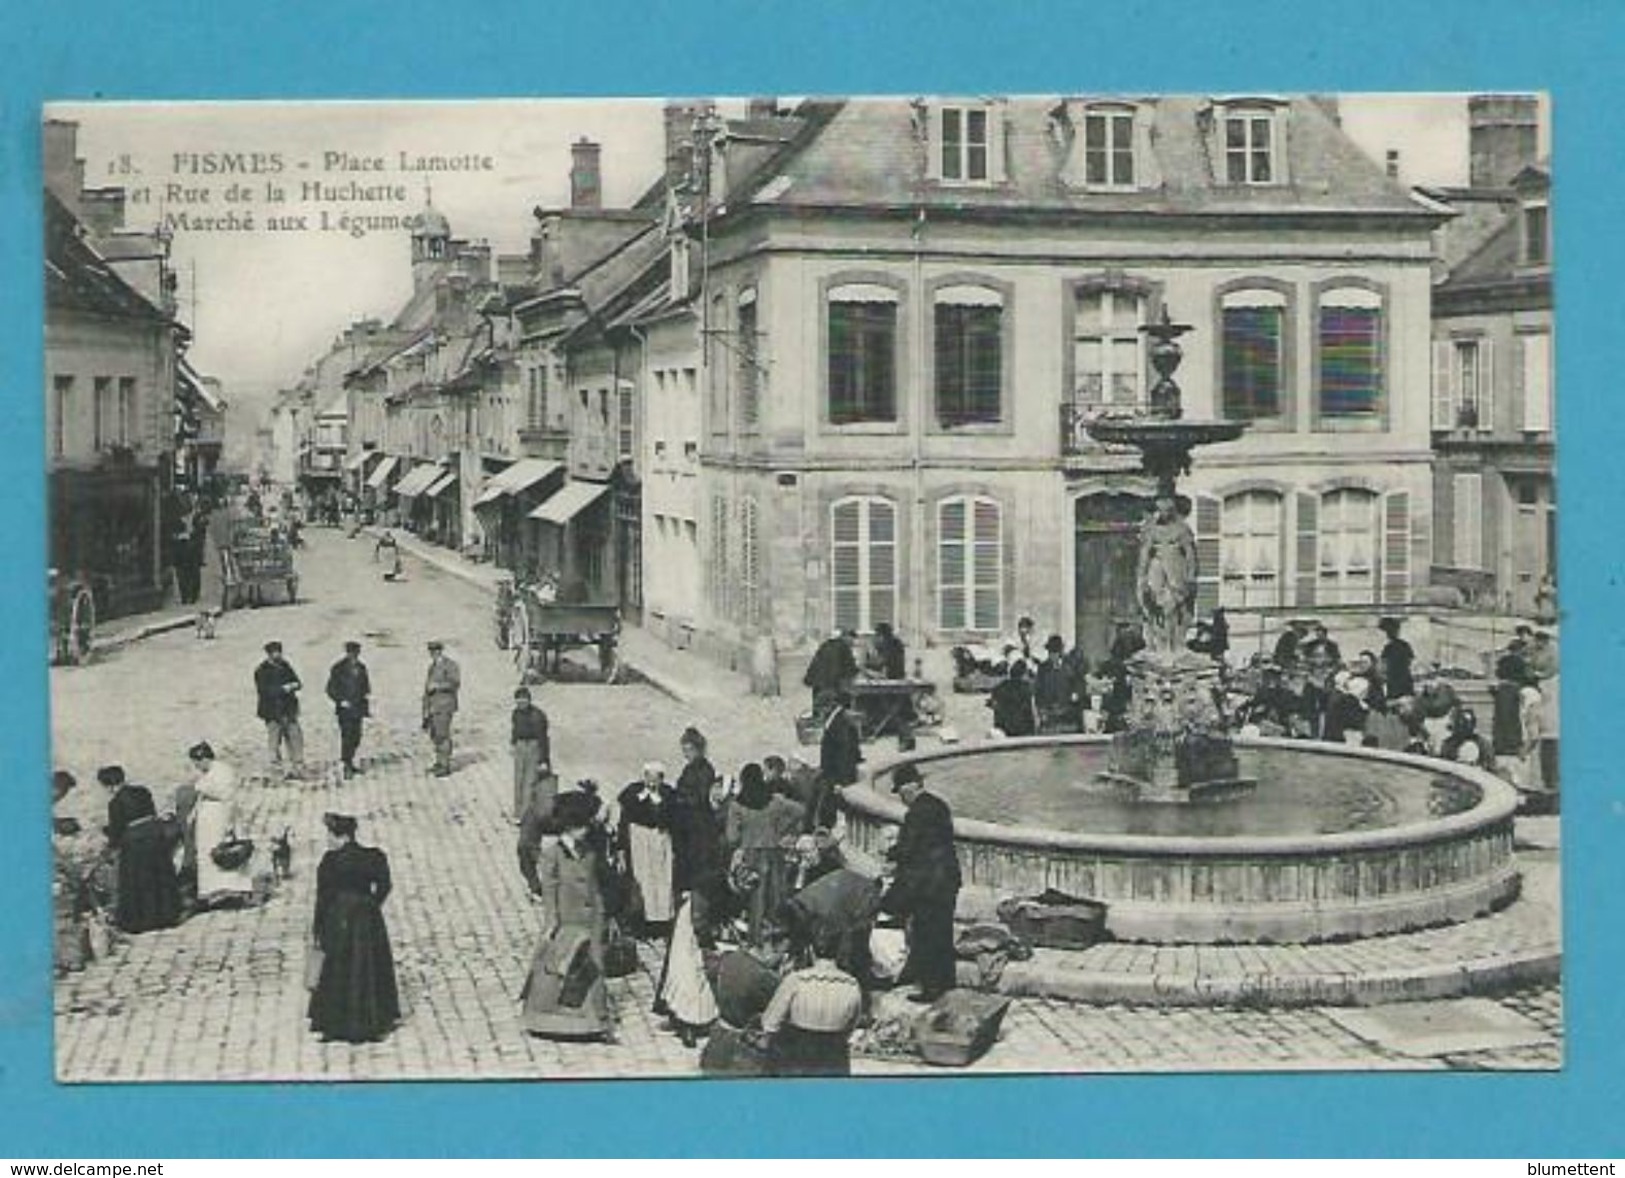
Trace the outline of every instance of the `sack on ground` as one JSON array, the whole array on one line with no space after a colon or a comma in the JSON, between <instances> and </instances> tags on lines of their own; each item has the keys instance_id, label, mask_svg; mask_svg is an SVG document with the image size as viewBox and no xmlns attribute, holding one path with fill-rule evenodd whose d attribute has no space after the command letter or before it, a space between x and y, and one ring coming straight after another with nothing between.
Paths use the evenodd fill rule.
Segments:
<instances>
[{"instance_id":1,"label":"sack on ground","mask_svg":"<svg viewBox=\"0 0 1625 1178\"><path fill-rule=\"evenodd\" d=\"M870 934L869 943L873 974L876 978L883 981L895 981L902 972L908 956L905 929L877 927Z\"/></svg>"},{"instance_id":2,"label":"sack on ground","mask_svg":"<svg viewBox=\"0 0 1625 1178\"><path fill-rule=\"evenodd\" d=\"M314 991L319 988L325 957L324 951L318 947L313 945L307 947L304 965L304 986L307 991Z\"/></svg>"}]
</instances>

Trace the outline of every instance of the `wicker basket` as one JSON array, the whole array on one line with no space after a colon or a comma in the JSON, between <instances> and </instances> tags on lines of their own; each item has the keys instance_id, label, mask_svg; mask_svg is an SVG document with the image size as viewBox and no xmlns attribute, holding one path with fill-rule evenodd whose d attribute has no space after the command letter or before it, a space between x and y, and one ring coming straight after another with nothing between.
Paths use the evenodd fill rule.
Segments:
<instances>
[{"instance_id":1,"label":"wicker basket","mask_svg":"<svg viewBox=\"0 0 1625 1178\"><path fill-rule=\"evenodd\" d=\"M914 1035L916 1047L923 1061L934 1066L966 1067L985 1054L997 1039L1002 1021L1011 1003L1009 996L983 994L966 990L955 990L947 993L923 1014L915 1025Z\"/></svg>"}]
</instances>

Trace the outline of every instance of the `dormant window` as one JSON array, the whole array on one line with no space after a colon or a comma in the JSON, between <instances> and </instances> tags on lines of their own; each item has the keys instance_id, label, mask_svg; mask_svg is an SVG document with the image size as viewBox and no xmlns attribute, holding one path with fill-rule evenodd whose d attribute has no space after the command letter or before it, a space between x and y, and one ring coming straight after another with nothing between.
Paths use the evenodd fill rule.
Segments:
<instances>
[{"instance_id":1,"label":"dormant window","mask_svg":"<svg viewBox=\"0 0 1625 1178\"><path fill-rule=\"evenodd\" d=\"M1003 302L999 292L982 286L965 285L940 288L936 293L934 311L935 406L937 423L943 427L998 423L1002 418L1003 328Z\"/></svg>"},{"instance_id":2,"label":"dormant window","mask_svg":"<svg viewBox=\"0 0 1625 1178\"><path fill-rule=\"evenodd\" d=\"M1532 204L1524 206L1524 262L1530 265L1543 265L1549 261L1549 218L1548 207L1544 204Z\"/></svg>"},{"instance_id":3,"label":"dormant window","mask_svg":"<svg viewBox=\"0 0 1625 1178\"><path fill-rule=\"evenodd\" d=\"M1234 108L1227 111L1221 116L1226 179L1229 184L1266 185L1276 183L1279 170L1276 160L1278 130L1274 113L1266 109Z\"/></svg>"},{"instance_id":4,"label":"dormant window","mask_svg":"<svg viewBox=\"0 0 1625 1178\"><path fill-rule=\"evenodd\" d=\"M990 179L990 111L985 107L966 107L946 106L940 109L940 176L945 181L982 182Z\"/></svg>"},{"instance_id":5,"label":"dormant window","mask_svg":"<svg viewBox=\"0 0 1625 1178\"><path fill-rule=\"evenodd\" d=\"M1115 187L1132 187L1136 184L1134 147L1134 112L1128 108L1110 108L1099 107L1089 109L1084 116L1084 147L1085 181L1090 186Z\"/></svg>"},{"instance_id":6,"label":"dormant window","mask_svg":"<svg viewBox=\"0 0 1625 1178\"><path fill-rule=\"evenodd\" d=\"M896 366L898 309L896 291L876 284L850 284L831 288L828 297L828 420L834 425L874 423L889 424L897 421Z\"/></svg>"}]
</instances>

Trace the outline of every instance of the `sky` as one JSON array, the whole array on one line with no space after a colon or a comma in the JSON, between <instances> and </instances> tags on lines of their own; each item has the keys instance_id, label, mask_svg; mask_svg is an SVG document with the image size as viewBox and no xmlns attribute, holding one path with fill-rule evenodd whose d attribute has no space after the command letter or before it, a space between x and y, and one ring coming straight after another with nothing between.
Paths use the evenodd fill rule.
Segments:
<instances>
[{"instance_id":1,"label":"sky","mask_svg":"<svg viewBox=\"0 0 1625 1178\"><path fill-rule=\"evenodd\" d=\"M263 218L288 210L309 214L326 207L331 225L342 210L399 216L419 212L428 190L458 237L489 241L497 254L526 251L536 205L559 207L569 202L570 144L583 136L601 144L604 204L625 205L641 194L662 167L662 112L658 101L595 99L376 103L66 103L49 106L46 117L77 121L88 184L148 188L148 202L128 207L129 226L147 228L164 212L207 216L252 211L258 219L254 231L178 229L172 244L183 318L194 331L190 359L198 370L221 377L228 400L258 401L291 384L349 322L368 317L390 318L411 292L407 236L397 229L353 236L343 230L268 231ZM1361 95L1340 98L1345 130L1378 162L1390 148L1400 150L1401 179L1414 184L1465 184L1467 169L1466 107L1463 95ZM404 187L404 200L280 206L264 201L265 176L245 177L249 199L237 205L222 201L234 177L201 173L206 155L230 152L281 156L283 170L268 180L294 192L306 181ZM490 171L402 172L402 153L409 157L489 157ZM384 171L352 171L328 153L384 162ZM168 186L209 190L207 204L190 203Z\"/></svg>"}]
</instances>

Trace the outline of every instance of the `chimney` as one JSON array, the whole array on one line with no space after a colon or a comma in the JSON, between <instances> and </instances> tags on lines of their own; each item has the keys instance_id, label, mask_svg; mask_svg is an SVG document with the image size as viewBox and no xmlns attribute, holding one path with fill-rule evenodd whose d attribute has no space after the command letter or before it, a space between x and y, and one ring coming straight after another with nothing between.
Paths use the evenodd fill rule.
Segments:
<instances>
[{"instance_id":1,"label":"chimney","mask_svg":"<svg viewBox=\"0 0 1625 1178\"><path fill-rule=\"evenodd\" d=\"M80 215L82 191L84 187L84 163L77 156L77 137L79 126L78 122L50 119L45 121L42 134L43 160L43 174L46 188L77 215Z\"/></svg>"},{"instance_id":2,"label":"chimney","mask_svg":"<svg viewBox=\"0 0 1625 1178\"><path fill-rule=\"evenodd\" d=\"M775 119L779 114L777 97L754 97L748 100L747 107L747 118L752 121Z\"/></svg>"},{"instance_id":3,"label":"chimney","mask_svg":"<svg viewBox=\"0 0 1625 1178\"><path fill-rule=\"evenodd\" d=\"M1538 99L1532 95L1474 95L1468 101L1470 164L1469 185L1475 188L1504 187L1520 170L1536 161L1538 152Z\"/></svg>"},{"instance_id":4,"label":"chimney","mask_svg":"<svg viewBox=\"0 0 1625 1178\"><path fill-rule=\"evenodd\" d=\"M95 237L107 237L124 228L125 222L126 192L123 188L113 187L82 191L80 212L83 220Z\"/></svg>"},{"instance_id":5,"label":"chimney","mask_svg":"<svg viewBox=\"0 0 1625 1178\"><path fill-rule=\"evenodd\" d=\"M571 146L572 163L570 175L571 197L571 208L577 210L595 210L602 207L600 145L582 137Z\"/></svg>"},{"instance_id":6,"label":"chimney","mask_svg":"<svg viewBox=\"0 0 1625 1178\"><path fill-rule=\"evenodd\" d=\"M1385 157L1385 169L1387 177L1392 180L1398 180L1400 176L1400 152L1396 149L1387 149Z\"/></svg>"},{"instance_id":7,"label":"chimney","mask_svg":"<svg viewBox=\"0 0 1625 1178\"><path fill-rule=\"evenodd\" d=\"M715 103L702 100L668 101L664 109L666 172L668 183L675 187L687 187L692 183L694 167L694 139L696 122L714 113Z\"/></svg>"}]
</instances>

